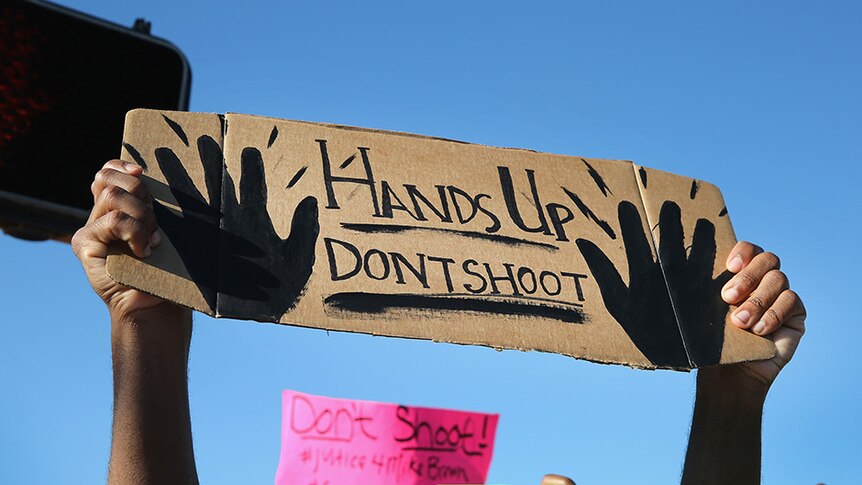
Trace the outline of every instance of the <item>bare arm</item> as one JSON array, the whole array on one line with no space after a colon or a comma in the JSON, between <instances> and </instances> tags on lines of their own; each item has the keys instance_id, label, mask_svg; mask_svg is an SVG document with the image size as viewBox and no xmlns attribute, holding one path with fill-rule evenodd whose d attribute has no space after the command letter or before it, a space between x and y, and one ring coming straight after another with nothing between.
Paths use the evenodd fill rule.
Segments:
<instances>
[{"instance_id":1,"label":"bare arm","mask_svg":"<svg viewBox=\"0 0 862 485\"><path fill-rule=\"evenodd\" d=\"M114 390L114 409L111 454L109 468L109 483L197 483L191 433L187 381L187 365L191 328L191 313L187 310L178 308L171 314L131 316L112 317L112 343Z\"/></svg>"},{"instance_id":2,"label":"bare arm","mask_svg":"<svg viewBox=\"0 0 862 485\"><path fill-rule=\"evenodd\" d=\"M697 391L682 484L760 484L761 454L761 422L766 390L746 389L742 381L739 386L733 384L738 381L732 377L721 375L725 372L721 368L705 372L699 371L697 381Z\"/></svg>"},{"instance_id":3,"label":"bare arm","mask_svg":"<svg viewBox=\"0 0 862 485\"><path fill-rule=\"evenodd\" d=\"M72 244L96 293L106 302L111 318L112 354L114 386L114 408L111 452L108 482L112 484L197 483L191 432L187 385L187 364L192 325L190 311L141 292L120 285L109 278L104 268L109 244L123 243L139 257L146 257L160 240L152 210L150 195L140 180L141 168L115 159L107 163L97 175L92 187L95 205L87 225L74 236Z\"/></svg>"},{"instance_id":4,"label":"bare arm","mask_svg":"<svg viewBox=\"0 0 862 485\"><path fill-rule=\"evenodd\" d=\"M781 370L791 359L805 330L806 311L797 294L789 289L789 282L785 274L781 272L779 258L750 243L739 242L728 257L727 268L736 274L723 289L723 297L728 303L740 305L732 315L733 324L772 339L777 347L776 356L770 360L699 369L697 379L697 390L692 424L682 480L682 484L760 484L761 460L761 425L764 403L768 390Z\"/></svg>"}]
</instances>

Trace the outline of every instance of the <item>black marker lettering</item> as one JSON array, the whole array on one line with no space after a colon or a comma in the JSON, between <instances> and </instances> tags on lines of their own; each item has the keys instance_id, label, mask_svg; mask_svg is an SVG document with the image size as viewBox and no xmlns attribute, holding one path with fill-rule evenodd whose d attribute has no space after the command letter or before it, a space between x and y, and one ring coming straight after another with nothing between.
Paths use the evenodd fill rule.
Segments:
<instances>
[{"instance_id":1,"label":"black marker lettering","mask_svg":"<svg viewBox=\"0 0 862 485\"><path fill-rule=\"evenodd\" d=\"M441 185L435 185L440 202L441 210L436 207L419 191L415 185L407 184L403 184L406 190L411 199L418 220L425 221L427 220L419 203L420 201L438 217L441 222L451 223L453 221L451 215L446 194L446 187Z\"/></svg>"},{"instance_id":2,"label":"black marker lettering","mask_svg":"<svg viewBox=\"0 0 862 485\"><path fill-rule=\"evenodd\" d=\"M498 166L498 173L505 202L510 216L513 222L523 231L533 233L543 233L551 236L552 233L548 225L538 193L534 171L529 169L525 169L530 187L534 205L539 223L537 227L528 227L524 221L517 204L513 183L509 168L501 166Z\"/></svg>"},{"instance_id":3,"label":"black marker lettering","mask_svg":"<svg viewBox=\"0 0 862 485\"><path fill-rule=\"evenodd\" d=\"M358 274L362 267L362 258L358 249L352 244L342 241L330 238L324 238L330 269L331 280L334 281L346 280ZM337 259L335 255L333 244L337 244L351 253L354 259L354 268L342 274L338 273Z\"/></svg>"},{"instance_id":4,"label":"black marker lettering","mask_svg":"<svg viewBox=\"0 0 862 485\"><path fill-rule=\"evenodd\" d=\"M449 185L446 188L449 193L453 203L459 224L468 224L475 216L479 209L473 198L465 191L457 187ZM470 207L470 214L465 217L458 196L469 203Z\"/></svg>"},{"instance_id":5,"label":"black marker lettering","mask_svg":"<svg viewBox=\"0 0 862 485\"><path fill-rule=\"evenodd\" d=\"M382 198L381 202L382 208L382 215L386 218L393 218L393 210L397 210L405 212L415 220L427 220L425 219L420 219L417 215L412 213L395 193L391 188L389 183L385 180L381 182ZM393 205L392 201L393 197L397 203Z\"/></svg>"},{"instance_id":6,"label":"black marker lettering","mask_svg":"<svg viewBox=\"0 0 862 485\"><path fill-rule=\"evenodd\" d=\"M373 214L376 218L381 216L377 197L375 182L368 154L369 148L363 147L358 147L363 162L366 178L345 177L332 175L332 170L327 148L326 140L317 139L320 149L323 168L323 176L327 194L327 209L340 209L336 198L333 183L349 183L365 185L369 187L371 197L373 206ZM354 153L348 160L355 157ZM340 168L346 168L345 164Z\"/></svg>"},{"instance_id":7,"label":"black marker lettering","mask_svg":"<svg viewBox=\"0 0 862 485\"><path fill-rule=\"evenodd\" d=\"M365 255L363 260L365 273L370 278L381 281L387 279L390 273L390 266L389 261L386 255L383 251L376 249L370 249ZM382 274L378 276L373 273L371 269L371 257L377 255L382 269Z\"/></svg>"},{"instance_id":8,"label":"black marker lettering","mask_svg":"<svg viewBox=\"0 0 862 485\"><path fill-rule=\"evenodd\" d=\"M483 263L487 273L492 289L491 294L501 294L497 286L497 281L508 281L513 289L513 294L519 296L521 295L512 269L514 265L510 263L502 263L505 268L507 273L506 276L498 276L494 275L489 263Z\"/></svg>"},{"instance_id":9,"label":"black marker lettering","mask_svg":"<svg viewBox=\"0 0 862 485\"><path fill-rule=\"evenodd\" d=\"M537 279L534 271L530 268L525 266L520 268L517 273L519 283L525 294L533 294L537 291L538 285ZM529 277L532 282L530 288L528 289L524 282L524 277L529 274Z\"/></svg>"},{"instance_id":10,"label":"black marker lettering","mask_svg":"<svg viewBox=\"0 0 862 485\"><path fill-rule=\"evenodd\" d=\"M476 205L480 211L487 215L490 220L491 220L492 224L486 227L485 231L489 233L493 233L497 232L501 228L500 219L492 212L482 206L481 202L483 198L491 199L491 196L487 194L478 194L475 199Z\"/></svg>"},{"instance_id":11,"label":"black marker lettering","mask_svg":"<svg viewBox=\"0 0 862 485\"><path fill-rule=\"evenodd\" d=\"M477 277L482 282L482 286L477 289L471 284L463 284L464 288L468 291L475 294L484 292L487 287L487 283L482 274L470 270L468 266L478 265L479 263L474 260L470 259L464 261L462 265L464 272L470 275Z\"/></svg>"},{"instance_id":12,"label":"black marker lettering","mask_svg":"<svg viewBox=\"0 0 862 485\"><path fill-rule=\"evenodd\" d=\"M402 254L395 252L390 252L394 269L396 274L396 284L406 284L406 283L402 269L402 265L408 269L416 278L424 288L429 288L425 259L426 255L420 253L416 253L419 258L419 267L418 269L409 262Z\"/></svg>"},{"instance_id":13,"label":"black marker lettering","mask_svg":"<svg viewBox=\"0 0 862 485\"><path fill-rule=\"evenodd\" d=\"M562 287L561 282L559 278L555 273L548 271L542 271L539 278L541 286L547 295L552 296L560 295ZM556 289L553 291L549 290L546 284L546 278L551 277L555 282Z\"/></svg>"},{"instance_id":14,"label":"black marker lettering","mask_svg":"<svg viewBox=\"0 0 862 485\"><path fill-rule=\"evenodd\" d=\"M561 276L566 277L570 277L573 279L578 299L581 302L585 301L583 290L581 284L581 279L586 279L588 275L582 274L573 273L565 272L560 272Z\"/></svg>"},{"instance_id":15,"label":"black marker lettering","mask_svg":"<svg viewBox=\"0 0 862 485\"><path fill-rule=\"evenodd\" d=\"M448 292L451 293L454 291L449 265L455 263L454 259L448 258L438 257L432 256L428 256L428 260L434 262L440 262L443 270Z\"/></svg>"},{"instance_id":16,"label":"black marker lettering","mask_svg":"<svg viewBox=\"0 0 862 485\"><path fill-rule=\"evenodd\" d=\"M560 204L552 203L547 205L548 214L555 232L557 241L569 241L565 234L564 223L571 221L574 217L573 212L566 206ZM560 216L561 211L566 213L565 218Z\"/></svg>"}]
</instances>

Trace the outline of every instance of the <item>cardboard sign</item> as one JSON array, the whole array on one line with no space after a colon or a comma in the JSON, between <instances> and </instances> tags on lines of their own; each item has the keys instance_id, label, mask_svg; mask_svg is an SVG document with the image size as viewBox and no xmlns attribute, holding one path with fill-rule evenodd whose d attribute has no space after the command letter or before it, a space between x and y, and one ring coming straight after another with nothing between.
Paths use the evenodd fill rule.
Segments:
<instances>
[{"instance_id":1,"label":"cardboard sign","mask_svg":"<svg viewBox=\"0 0 862 485\"><path fill-rule=\"evenodd\" d=\"M122 159L143 165L159 225L168 239L144 261L121 253L108 258L108 272L117 281L214 316L266 321L328 329L514 349L547 351L605 363L620 363L636 367L677 369L767 358L774 354L773 343L727 323L729 306L721 301L719 289L729 277L723 262L736 240L720 192L714 185L616 160L602 160L489 147L413 135L250 116L135 110L127 115Z\"/></svg>"},{"instance_id":2,"label":"cardboard sign","mask_svg":"<svg viewBox=\"0 0 862 485\"><path fill-rule=\"evenodd\" d=\"M485 483L493 452L498 415L315 396L287 390L283 392L282 447L275 484L306 485L366 484L389 485L420 485Z\"/></svg>"}]
</instances>

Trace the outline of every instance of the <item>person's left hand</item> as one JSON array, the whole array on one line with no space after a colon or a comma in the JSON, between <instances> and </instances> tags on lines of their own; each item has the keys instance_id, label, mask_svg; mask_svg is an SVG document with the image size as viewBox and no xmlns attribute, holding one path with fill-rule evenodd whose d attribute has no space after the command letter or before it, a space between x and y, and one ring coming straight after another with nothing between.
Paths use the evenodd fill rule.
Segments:
<instances>
[{"instance_id":1,"label":"person's left hand","mask_svg":"<svg viewBox=\"0 0 862 485\"><path fill-rule=\"evenodd\" d=\"M738 242L729 255L726 264L728 270L735 274L722 289L722 297L727 303L740 305L731 315L732 322L740 328L747 329L758 335L772 339L776 347L776 355L771 359L718 367L714 370L732 371L766 391L793 356L805 331L806 310L800 298L790 287L788 278L780 269L780 260L776 255L748 242ZM713 369L701 369L708 372Z\"/></svg>"}]
</instances>

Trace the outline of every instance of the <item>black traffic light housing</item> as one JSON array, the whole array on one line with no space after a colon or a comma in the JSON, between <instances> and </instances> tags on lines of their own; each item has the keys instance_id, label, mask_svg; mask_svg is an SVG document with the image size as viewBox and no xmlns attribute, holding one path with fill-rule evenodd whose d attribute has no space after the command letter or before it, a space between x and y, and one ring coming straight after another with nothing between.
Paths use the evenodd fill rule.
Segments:
<instances>
[{"instance_id":1,"label":"black traffic light housing","mask_svg":"<svg viewBox=\"0 0 862 485\"><path fill-rule=\"evenodd\" d=\"M133 28L128 28L40 0L4 0L0 5L0 228L10 234L29 239L67 239L85 222L92 203L90 187L94 174L104 162L119 156L125 112L135 108L188 110L191 74L186 57L169 42L149 35L150 23L138 18Z\"/></svg>"}]
</instances>

